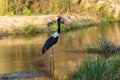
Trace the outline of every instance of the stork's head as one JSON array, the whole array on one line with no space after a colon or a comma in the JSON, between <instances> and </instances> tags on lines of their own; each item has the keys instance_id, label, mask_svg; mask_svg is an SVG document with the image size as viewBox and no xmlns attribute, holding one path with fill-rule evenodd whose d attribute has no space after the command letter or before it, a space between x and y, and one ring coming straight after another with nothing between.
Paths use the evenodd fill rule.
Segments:
<instances>
[{"instance_id":1,"label":"stork's head","mask_svg":"<svg viewBox=\"0 0 120 80\"><path fill-rule=\"evenodd\" d=\"M59 16L57 20L59 24L60 23L61 23L67 26L70 24L63 18Z\"/></svg>"}]
</instances>

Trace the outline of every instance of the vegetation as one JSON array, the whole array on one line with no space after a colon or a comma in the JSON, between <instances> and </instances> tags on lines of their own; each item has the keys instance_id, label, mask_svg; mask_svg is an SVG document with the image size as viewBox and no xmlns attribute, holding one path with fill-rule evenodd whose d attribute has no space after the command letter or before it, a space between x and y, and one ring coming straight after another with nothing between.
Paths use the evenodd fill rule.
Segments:
<instances>
[{"instance_id":1,"label":"vegetation","mask_svg":"<svg viewBox=\"0 0 120 80\"><path fill-rule=\"evenodd\" d=\"M86 49L88 53L98 53L104 55L105 57L109 57L111 55L120 53L120 46L116 46L111 42L107 40L104 38L99 38L96 42L91 45L87 46L87 49Z\"/></svg>"},{"instance_id":2,"label":"vegetation","mask_svg":"<svg viewBox=\"0 0 120 80\"><path fill-rule=\"evenodd\" d=\"M111 16L108 16L107 12L106 14L106 8L104 7L103 6L100 10L95 7L94 8L95 4L93 5L94 4L90 5L88 2L86 5L80 4L80 1L79 1L76 3L71 0L0 0L0 15L4 15L10 12L14 13L16 15L22 15L20 14L27 15L31 15L31 11L34 14L46 14L61 13L67 13L65 12L69 13L68 12L72 13L71 12L75 13L75 12L83 14L88 14L90 13L95 14L93 13L98 14L100 14L104 21L107 22L105 21L112 22L116 20ZM95 0L88 0L92 3L94 3L97 1ZM85 6L89 5L88 6L88 7Z\"/></svg>"},{"instance_id":3,"label":"vegetation","mask_svg":"<svg viewBox=\"0 0 120 80\"><path fill-rule=\"evenodd\" d=\"M40 33L49 32L53 32L57 30L58 26L56 23L54 23L48 26L49 27L42 28L38 26L34 25L28 24L24 26L23 26L13 29L14 34L33 34ZM62 24L61 27L61 32L64 32L69 31L73 29L84 28L89 26L87 25L91 25L95 23L94 22L90 20L86 20L86 22L89 24L85 24L81 25L81 24L77 22L73 22L69 25L71 26L66 26Z\"/></svg>"},{"instance_id":4,"label":"vegetation","mask_svg":"<svg viewBox=\"0 0 120 80\"><path fill-rule=\"evenodd\" d=\"M89 26L95 24L95 22L91 20L87 19L83 21L80 21L80 22L75 22L75 21L70 24L69 26L66 26L64 25L63 24L61 25L61 30L63 32L63 31L65 32L65 31L74 30L74 29L81 29L81 28L84 28ZM50 31L56 31L57 30L57 27L58 25L56 23L54 23L49 26L49 29ZM84 23L81 22L84 22ZM84 23L86 23L84 24ZM81 23L82 23L82 24Z\"/></svg>"},{"instance_id":5,"label":"vegetation","mask_svg":"<svg viewBox=\"0 0 120 80\"><path fill-rule=\"evenodd\" d=\"M28 24L24 26L19 28L16 28L13 30L14 34L32 34L41 33L45 32L45 28L41 28L34 25L32 25Z\"/></svg>"},{"instance_id":6,"label":"vegetation","mask_svg":"<svg viewBox=\"0 0 120 80\"><path fill-rule=\"evenodd\" d=\"M80 12L84 12L88 9L84 8L81 4L80 6L80 2L76 3L72 3L72 0L0 0L0 2L1 6L0 4L1 15L4 15L8 13L8 12L12 12L16 15L24 14L23 12L25 8L29 10L31 12L33 12L33 14L48 14L59 13L74 12L74 13L77 12L77 13Z\"/></svg>"},{"instance_id":7,"label":"vegetation","mask_svg":"<svg viewBox=\"0 0 120 80\"><path fill-rule=\"evenodd\" d=\"M48 27L50 28L48 28L50 32L56 31L58 27L59 26L55 23L53 23L53 24ZM61 31L69 31L70 28L65 26L66 25L61 25Z\"/></svg>"},{"instance_id":8,"label":"vegetation","mask_svg":"<svg viewBox=\"0 0 120 80\"><path fill-rule=\"evenodd\" d=\"M14 12L10 11L12 12L8 12L7 15L12 16L14 16Z\"/></svg>"},{"instance_id":9,"label":"vegetation","mask_svg":"<svg viewBox=\"0 0 120 80\"><path fill-rule=\"evenodd\" d=\"M116 20L112 15L108 15L105 8L101 8L100 11L101 16L102 20L102 22L112 23L116 21Z\"/></svg>"},{"instance_id":10,"label":"vegetation","mask_svg":"<svg viewBox=\"0 0 120 80\"><path fill-rule=\"evenodd\" d=\"M26 7L25 8L23 11L23 14L28 16L32 15L31 11Z\"/></svg>"},{"instance_id":11,"label":"vegetation","mask_svg":"<svg viewBox=\"0 0 120 80\"><path fill-rule=\"evenodd\" d=\"M120 51L120 47L116 46L112 43L104 38L100 38L96 41L97 42L87 47L87 52L90 53L99 53L106 56L107 54L107 59L105 56L105 60L103 57L92 58L94 57L87 57L81 65L77 66L77 68L69 74L69 80L116 80L120 79L120 53L119 55Z\"/></svg>"},{"instance_id":12,"label":"vegetation","mask_svg":"<svg viewBox=\"0 0 120 80\"><path fill-rule=\"evenodd\" d=\"M94 59L96 58L88 58L79 66L74 71L70 73L69 78L69 80L118 80L120 77L120 55L117 55L113 56L106 60L101 60L100 58Z\"/></svg>"},{"instance_id":13,"label":"vegetation","mask_svg":"<svg viewBox=\"0 0 120 80\"><path fill-rule=\"evenodd\" d=\"M71 1L72 0L18 0L20 1L16 0L0 0L0 4L2 4L0 8L1 10L1 14L3 15L7 13L12 11L13 12L16 14L24 14L23 12L25 8L29 10L35 14L44 14L55 13L59 13L70 12L76 9L75 7L79 5L74 5L74 8L70 7L72 6Z\"/></svg>"},{"instance_id":14,"label":"vegetation","mask_svg":"<svg viewBox=\"0 0 120 80\"><path fill-rule=\"evenodd\" d=\"M56 13L54 14L61 13L73 13L71 12L76 13L74 12L79 13L82 15L90 14L88 15L98 14L98 17L99 15L101 21L109 23L115 22L116 20L115 18L111 16L106 13L106 9L104 7L100 9L100 10L95 7L93 6L95 5L93 5L86 7L82 4L79 3L81 2L79 2L75 4L72 1L74 0L0 0L0 15L6 15L6 14L10 16L17 15L27 15L27 16L43 14L52 14ZM25 26L25 28L21 29L15 29L16 31L14 32L18 33L18 32L27 34L29 33L44 32L48 30L50 31L54 31L57 27L56 28L56 24L51 25L54 27L51 27L50 25L49 29L45 29L37 27L36 27L33 25L32 29L31 26ZM95 26L95 22L91 20L87 19L86 20L78 22L75 22L71 23L71 27L69 28L65 28L67 27L62 26L62 31L69 31L70 29L74 29L83 28L89 25L90 25L94 24ZM90 2L95 3L95 0L90 0ZM22 31L22 32L19 31L23 30Z\"/></svg>"}]
</instances>

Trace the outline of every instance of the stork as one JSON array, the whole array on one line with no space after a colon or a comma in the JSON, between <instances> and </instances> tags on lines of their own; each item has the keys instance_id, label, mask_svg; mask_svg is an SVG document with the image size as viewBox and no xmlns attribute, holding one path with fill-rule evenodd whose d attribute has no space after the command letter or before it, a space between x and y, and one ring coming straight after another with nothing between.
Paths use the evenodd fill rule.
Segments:
<instances>
[{"instance_id":1,"label":"stork","mask_svg":"<svg viewBox=\"0 0 120 80\"><path fill-rule=\"evenodd\" d=\"M52 47L52 51L50 55L50 78L51 76L50 80L54 80L54 57L53 53L54 55L53 49L56 43L58 42L60 30L60 25L61 23L64 24L68 25L68 23L66 23L64 19L60 17L58 17L57 21L58 27L57 31L47 39L42 49L42 54L44 54L48 49Z\"/></svg>"},{"instance_id":2,"label":"stork","mask_svg":"<svg viewBox=\"0 0 120 80\"><path fill-rule=\"evenodd\" d=\"M60 25L61 23L67 25L68 25L63 18L59 17L58 17L57 21L58 27L57 31L47 39L42 49L42 54L44 54L48 49L52 47L53 48L58 41L59 37L60 29Z\"/></svg>"}]
</instances>

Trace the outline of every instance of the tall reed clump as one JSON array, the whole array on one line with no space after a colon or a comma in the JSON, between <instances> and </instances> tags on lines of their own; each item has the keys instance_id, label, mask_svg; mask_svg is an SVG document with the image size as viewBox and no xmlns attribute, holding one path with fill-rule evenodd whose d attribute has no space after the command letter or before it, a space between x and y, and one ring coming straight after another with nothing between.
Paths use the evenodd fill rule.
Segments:
<instances>
[{"instance_id":1,"label":"tall reed clump","mask_svg":"<svg viewBox=\"0 0 120 80\"><path fill-rule=\"evenodd\" d=\"M86 58L85 60L81 65L77 66L77 68L73 71L70 73L68 77L69 77L68 80L119 80L120 78L120 55L117 55L113 56L106 60L105 61L99 58L95 59L96 58Z\"/></svg>"}]
</instances>

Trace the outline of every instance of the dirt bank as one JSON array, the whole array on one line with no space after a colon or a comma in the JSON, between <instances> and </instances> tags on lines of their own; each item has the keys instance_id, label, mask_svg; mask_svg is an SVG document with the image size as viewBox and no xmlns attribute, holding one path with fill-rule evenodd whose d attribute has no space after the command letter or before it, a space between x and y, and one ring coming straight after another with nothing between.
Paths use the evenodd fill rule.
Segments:
<instances>
[{"instance_id":1,"label":"dirt bank","mask_svg":"<svg viewBox=\"0 0 120 80\"><path fill-rule=\"evenodd\" d=\"M0 16L0 34L10 34L12 33L13 35L13 28L15 31L16 27L17 29L25 26L26 25L30 24L31 25L35 25L41 28L43 28L47 27L50 23L55 22L58 16L61 16L65 18L67 22L68 21L70 23L76 21L81 23L82 24L86 24L86 21L84 20L88 19L92 20L96 22L98 21L97 18L97 16L93 15L89 16L85 15L85 16L78 14L61 14L63 15L57 14L53 14L55 15L48 15L34 16Z\"/></svg>"}]
</instances>

